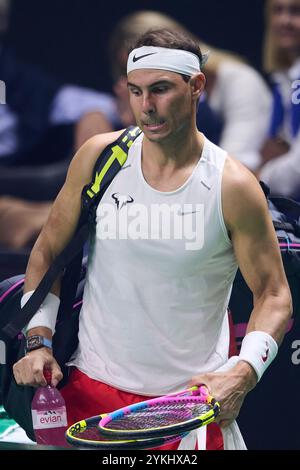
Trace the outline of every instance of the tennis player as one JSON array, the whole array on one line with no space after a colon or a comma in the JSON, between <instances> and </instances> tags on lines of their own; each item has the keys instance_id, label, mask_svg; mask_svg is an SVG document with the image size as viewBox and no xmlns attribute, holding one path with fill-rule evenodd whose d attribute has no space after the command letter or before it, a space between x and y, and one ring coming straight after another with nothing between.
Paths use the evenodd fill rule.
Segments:
<instances>
[{"instance_id":1,"label":"tennis player","mask_svg":"<svg viewBox=\"0 0 300 470\"><path fill-rule=\"evenodd\" d=\"M237 417L245 396L254 387L276 355L291 313L291 298L276 238L264 196L255 178L244 166L208 140L196 127L196 109L205 85L205 76L201 70L205 60L197 44L184 35L166 30L147 32L138 40L128 57L128 87L131 105L137 124L143 132L131 146L126 164L110 185L97 209L97 224L91 249L79 329L79 346L69 363L71 370L67 385L63 389L70 423L151 397L178 391L192 384L205 383L221 404L220 425L226 429ZM65 184L55 202L49 218L34 247L27 267L25 293L21 301L24 306L51 262L73 236L80 212L80 197L83 186L90 182L94 165L101 151L120 135L121 131L95 136L82 146L71 163ZM52 353L51 344L59 302L59 286L58 282L27 327L28 343L26 356L14 365L14 374L18 385L46 385L43 373L44 366L52 370L52 383L55 387L63 376ZM232 285L238 266L254 295L254 307L239 356L228 360L229 336L227 309ZM211 424L208 428L207 449L222 449L221 433ZM31 336L41 336L39 349L31 350Z\"/></svg>"}]
</instances>

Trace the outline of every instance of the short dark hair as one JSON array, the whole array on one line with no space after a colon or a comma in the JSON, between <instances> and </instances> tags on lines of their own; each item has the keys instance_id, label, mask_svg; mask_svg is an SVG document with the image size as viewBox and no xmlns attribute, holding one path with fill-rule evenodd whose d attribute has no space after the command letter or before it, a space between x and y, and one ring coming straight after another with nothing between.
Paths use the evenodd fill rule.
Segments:
<instances>
[{"instance_id":1,"label":"short dark hair","mask_svg":"<svg viewBox=\"0 0 300 470\"><path fill-rule=\"evenodd\" d=\"M150 29L136 40L136 41L130 48L128 52L130 53L133 49L145 46L163 47L165 48L185 50L194 54L198 57L200 66L201 66L203 58L201 50L199 44L193 39L189 36L180 31L172 31L168 29ZM189 81L190 77L186 75L181 75L186 82Z\"/></svg>"}]
</instances>

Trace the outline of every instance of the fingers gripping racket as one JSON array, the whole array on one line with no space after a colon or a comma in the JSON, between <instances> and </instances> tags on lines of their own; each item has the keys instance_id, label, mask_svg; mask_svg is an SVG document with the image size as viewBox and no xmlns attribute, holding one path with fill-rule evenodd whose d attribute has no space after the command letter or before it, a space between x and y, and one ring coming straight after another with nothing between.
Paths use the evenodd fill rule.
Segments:
<instances>
[{"instance_id":1,"label":"fingers gripping racket","mask_svg":"<svg viewBox=\"0 0 300 470\"><path fill-rule=\"evenodd\" d=\"M184 391L179 394L174 394L145 401L125 407L103 416L99 424L99 429L102 435L108 437L115 439L146 439L184 433L208 424L214 421L220 410L219 403L211 396L210 396L206 387L201 386L189 389Z\"/></svg>"},{"instance_id":2,"label":"fingers gripping racket","mask_svg":"<svg viewBox=\"0 0 300 470\"><path fill-rule=\"evenodd\" d=\"M74 446L84 448L113 449L117 450L126 449L149 449L176 442L182 439L187 433L168 437L158 437L151 439L129 440L117 440L101 435L98 428L99 422L104 415L98 415L78 422L69 427L65 435L67 441Z\"/></svg>"}]
</instances>

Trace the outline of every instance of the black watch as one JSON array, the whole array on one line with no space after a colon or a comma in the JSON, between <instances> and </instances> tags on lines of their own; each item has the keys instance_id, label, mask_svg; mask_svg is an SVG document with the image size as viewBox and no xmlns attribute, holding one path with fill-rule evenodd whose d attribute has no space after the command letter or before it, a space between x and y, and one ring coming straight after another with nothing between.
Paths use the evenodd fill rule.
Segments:
<instances>
[{"instance_id":1,"label":"black watch","mask_svg":"<svg viewBox=\"0 0 300 470\"><path fill-rule=\"evenodd\" d=\"M50 340L42 336L38 335L32 335L34 336L27 337L26 340L25 353L44 347L52 348L52 340Z\"/></svg>"}]
</instances>

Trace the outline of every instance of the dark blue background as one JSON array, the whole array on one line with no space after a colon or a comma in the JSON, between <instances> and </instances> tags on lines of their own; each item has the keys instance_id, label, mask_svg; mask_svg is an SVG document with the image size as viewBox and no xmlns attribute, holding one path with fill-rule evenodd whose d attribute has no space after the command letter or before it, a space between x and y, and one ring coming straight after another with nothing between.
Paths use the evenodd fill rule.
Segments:
<instances>
[{"instance_id":1,"label":"dark blue background","mask_svg":"<svg viewBox=\"0 0 300 470\"><path fill-rule=\"evenodd\" d=\"M246 57L251 64L259 68L261 63L262 37L264 21L264 0L187 0L176 3L170 0L137 0L119 2L98 0L14 0L9 35L9 41L15 48L19 56L31 63L40 65L47 71L66 82L71 82L106 90L110 90L110 82L106 49L107 38L117 21L123 16L138 9L156 9L171 15L182 23L204 40L219 47L230 49Z\"/></svg>"}]
</instances>

